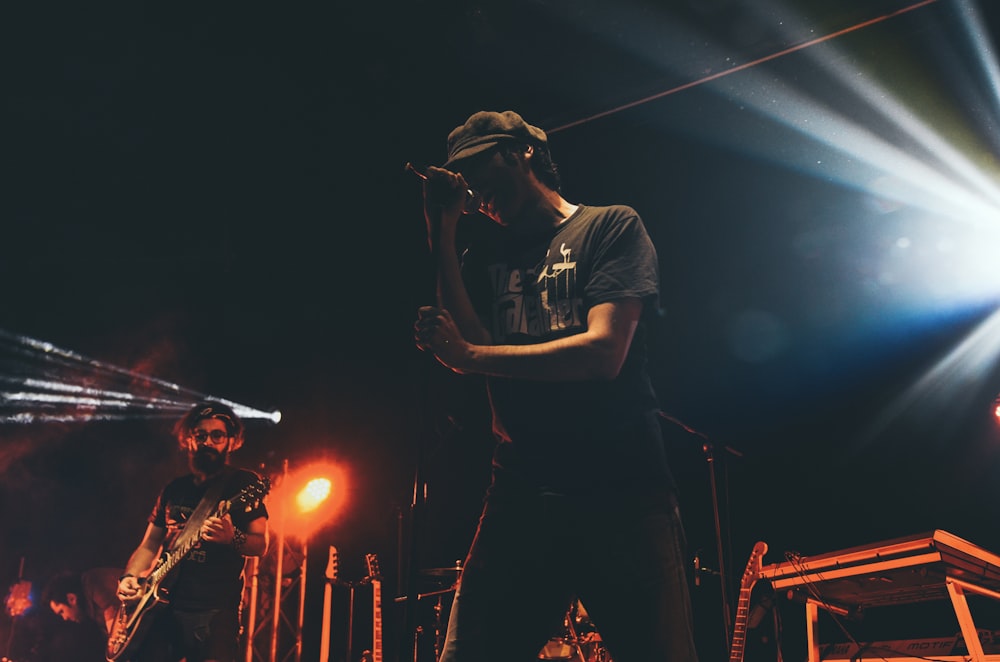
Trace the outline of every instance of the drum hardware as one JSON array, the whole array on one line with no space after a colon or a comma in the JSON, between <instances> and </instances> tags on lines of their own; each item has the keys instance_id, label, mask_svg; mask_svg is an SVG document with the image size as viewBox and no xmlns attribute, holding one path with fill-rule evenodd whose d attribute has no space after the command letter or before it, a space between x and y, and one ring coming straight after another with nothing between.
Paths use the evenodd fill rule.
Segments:
<instances>
[{"instance_id":1,"label":"drum hardware","mask_svg":"<svg viewBox=\"0 0 1000 662\"><path fill-rule=\"evenodd\" d=\"M455 567L433 568L423 569L419 571L419 575L427 577L437 577L457 580L460 576L463 568L462 567L461 561L456 561Z\"/></svg>"},{"instance_id":2,"label":"drum hardware","mask_svg":"<svg viewBox=\"0 0 1000 662\"><path fill-rule=\"evenodd\" d=\"M579 600L575 600L570 606L564 618L564 631L563 636L550 639L539 653L538 660L544 660L566 662L613 662L607 650L604 646L600 635L582 604Z\"/></svg>"},{"instance_id":3,"label":"drum hardware","mask_svg":"<svg viewBox=\"0 0 1000 662\"><path fill-rule=\"evenodd\" d=\"M438 596L433 609L434 613L433 630L434 635L433 646L434 658L435 662L440 658L446 633L442 617L443 609L443 595L454 591L455 587L449 588L416 595L418 600L428 597ZM414 631L413 640L414 651L418 650L418 643L425 628L421 625L417 625ZM409 597L404 595L395 598L394 602L406 602ZM414 653L414 662L416 662L417 653Z\"/></svg>"},{"instance_id":4,"label":"drum hardware","mask_svg":"<svg viewBox=\"0 0 1000 662\"><path fill-rule=\"evenodd\" d=\"M444 643L445 631L443 627L442 613L443 609L442 604L442 596L439 595L434 608L434 658L435 662L440 659Z\"/></svg>"},{"instance_id":5,"label":"drum hardware","mask_svg":"<svg viewBox=\"0 0 1000 662\"><path fill-rule=\"evenodd\" d=\"M437 598L433 608L434 613L433 628L433 652L435 662L439 659L442 652L446 631L442 615L444 610L443 603L443 595L455 592L462 570L461 561L456 561L456 565L449 567L421 569L418 575L435 580L447 580L450 586L416 594L417 601L432 597ZM414 630L413 639L414 658L418 647L418 642L426 629L421 625L417 625ZM394 598L394 602L400 603L409 601L408 594Z\"/></svg>"},{"instance_id":6,"label":"drum hardware","mask_svg":"<svg viewBox=\"0 0 1000 662\"><path fill-rule=\"evenodd\" d=\"M432 591L423 593L418 593L415 597L419 600L429 597L437 596L454 591L456 587L452 586L447 588ZM394 602L399 603L406 602L410 597L406 595L401 596L394 597Z\"/></svg>"}]
</instances>

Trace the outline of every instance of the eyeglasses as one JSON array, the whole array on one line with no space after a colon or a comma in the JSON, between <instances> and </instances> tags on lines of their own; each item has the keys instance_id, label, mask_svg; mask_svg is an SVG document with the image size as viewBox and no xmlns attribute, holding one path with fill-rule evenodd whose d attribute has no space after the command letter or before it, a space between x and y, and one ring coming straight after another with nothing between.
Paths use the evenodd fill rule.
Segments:
<instances>
[{"instance_id":1,"label":"eyeglasses","mask_svg":"<svg viewBox=\"0 0 1000 662\"><path fill-rule=\"evenodd\" d=\"M192 432L190 436L198 443L203 443L210 437L213 443L218 443L231 436L225 431L217 429L209 431L199 429Z\"/></svg>"}]
</instances>

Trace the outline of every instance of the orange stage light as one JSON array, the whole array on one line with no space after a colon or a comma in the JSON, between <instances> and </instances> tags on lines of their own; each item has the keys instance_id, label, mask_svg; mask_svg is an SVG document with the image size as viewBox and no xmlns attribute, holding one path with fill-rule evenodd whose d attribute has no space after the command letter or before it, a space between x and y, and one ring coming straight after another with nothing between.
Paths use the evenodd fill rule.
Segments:
<instances>
[{"instance_id":1,"label":"orange stage light","mask_svg":"<svg viewBox=\"0 0 1000 662\"><path fill-rule=\"evenodd\" d=\"M331 490L331 482L329 478L324 477L311 479L299 492L297 496L296 501L299 511L303 513L307 513L315 510L329 497Z\"/></svg>"},{"instance_id":2,"label":"orange stage light","mask_svg":"<svg viewBox=\"0 0 1000 662\"><path fill-rule=\"evenodd\" d=\"M291 469L283 476L277 478L267 501L273 529L283 528L286 536L307 540L318 531L336 521L344 511L348 501L349 488L346 470L332 461L322 460Z\"/></svg>"},{"instance_id":3,"label":"orange stage light","mask_svg":"<svg viewBox=\"0 0 1000 662\"><path fill-rule=\"evenodd\" d=\"M32 594L32 585L30 581L20 580L12 586L5 602L8 614L13 617L21 616L29 610L33 605Z\"/></svg>"}]
</instances>

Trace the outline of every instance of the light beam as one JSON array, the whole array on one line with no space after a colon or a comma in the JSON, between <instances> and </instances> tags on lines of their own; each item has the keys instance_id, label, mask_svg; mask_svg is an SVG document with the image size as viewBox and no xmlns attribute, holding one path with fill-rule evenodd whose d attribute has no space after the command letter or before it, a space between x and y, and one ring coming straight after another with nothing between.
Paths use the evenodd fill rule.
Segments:
<instances>
[{"instance_id":1,"label":"light beam","mask_svg":"<svg viewBox=\"0 0 1000 662\"><path fill-rule=\"evenodd\" d=\"M259 419L278 423L281 419L280 411L266 411L208 394L198 392L164 380L109 363L93 359L41 340L0 330L0 424L16 424L177 418L199 401L211 400L227 404L244 420Z\"/></svg>"}]
</instances>

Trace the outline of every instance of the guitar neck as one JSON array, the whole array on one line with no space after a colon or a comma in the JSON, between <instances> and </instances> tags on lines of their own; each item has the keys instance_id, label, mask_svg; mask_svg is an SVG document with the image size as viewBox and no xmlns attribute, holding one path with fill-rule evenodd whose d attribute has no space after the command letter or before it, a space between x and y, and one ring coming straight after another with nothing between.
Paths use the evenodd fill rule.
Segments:
<instances>
[{"instance_id":1,"label":"guitar neck","mask_svg":"<svg viewBox=\"0 0 1000 662\"><path fill-rule=\"evenodd\" d=\"M150 574L147 578L147 583L154 585L158 585L171 571L198 543L201 539L200 531L198 534L190 536L175 549L167 553L163 560ZM230 502L226 501L221 504L212 515L216 517L223 517L229 512Z\"/></svg>"},{"instance_id":2,"label":"guitar neck","mask_svg":"<svg viewBox=\"0 0 1000 662\"><path fill-rule=\"evenodd\" d=\"M373 590L373 633L372 656L372 662L383 662L382 643L382 615L381 580L372 578L371 583Z\"/></svg>"},{"instance_id":3,"label":"guitar neck","mask_svg":"<svg viewBox=\"0 0 1000 662\"><path fill-rule=\"evenodd\" d=\"M730 651L730 662L743 662L752 591L757 579L761 572L761 560L767 551L767 544L762 541L755 543L742 578L739 595Z\"/></svg>"},{"instance_id":4,"label":"guitar neck","mask_svg":"<svg viewBox=\"0 0 1000 662\"><path fill-rule=\"evenodd\" d=\"M730 657L730 662L743 662L746 638L747 625L749 613L752 589L741 589L738 600Z\"/></svg>"}]
</instances>

